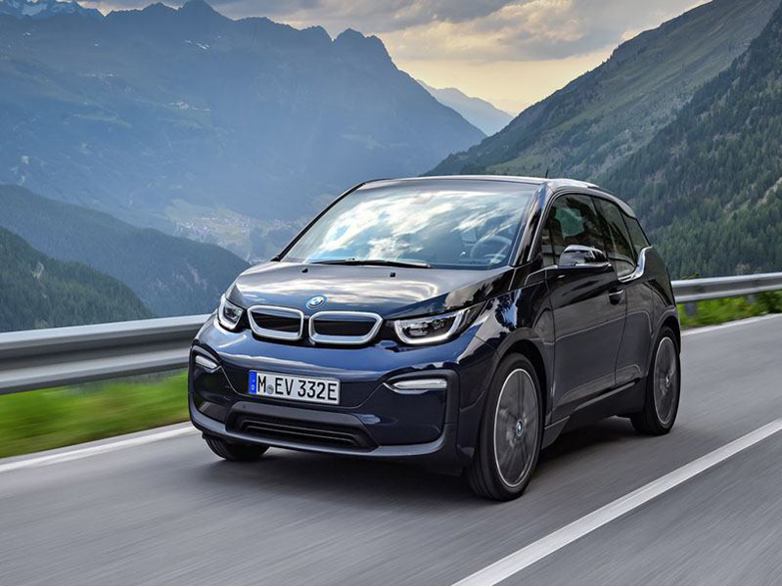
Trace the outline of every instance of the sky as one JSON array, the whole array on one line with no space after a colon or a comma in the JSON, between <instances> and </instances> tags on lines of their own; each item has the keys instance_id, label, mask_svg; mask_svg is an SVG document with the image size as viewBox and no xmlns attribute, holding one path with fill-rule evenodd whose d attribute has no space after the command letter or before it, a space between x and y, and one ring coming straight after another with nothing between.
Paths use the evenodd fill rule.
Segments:
<instances>
[{"instance_id":1,"label":"sky","mask_svg":"<svg viewBox=\"0 0 782 587\"><path fill-rule=\"evenodd\" d=\"M617 45L644 30L650 29L700 4L706 0L208 0L215 9L229 17L263 16L301 28L321 24L333 37L348 27L381 38L397 66L434 87L455 87L469 95L482 98L513 114L546 97L579 75L601 64ZM90 0L82 3L105 12L116 9L143 7L152 0ZM182 0L164 0L165 4L180 5Z\"/></svg>"}]
</instances>

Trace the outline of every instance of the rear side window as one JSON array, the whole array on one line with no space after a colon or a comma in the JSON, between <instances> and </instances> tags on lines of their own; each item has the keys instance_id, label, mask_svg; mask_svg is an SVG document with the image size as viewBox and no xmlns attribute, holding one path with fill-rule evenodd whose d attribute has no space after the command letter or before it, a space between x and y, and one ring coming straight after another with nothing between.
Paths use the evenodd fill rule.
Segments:
<instances>
[{"instance_id":1,"label":"rear side window","mask_svg":"<svg viewBox=\"0 0 782 587\"><path fill-rule=\"evenodd\" d=\"M637 259L642 249L651 246L638 220L623 213L624 220L629 232L636 256Z\"/></svg>"},{"instance_id":2,"label":"rear side window","mask_svg":"<svg viewBox=\"0 0 782 587\"><path fill-rule=\"evenodd\" d=\"M634 250L621 210L613 203L600 198L595 198L596 205L605 224L605 228L609 236L607 240L607 253L619 277L632 273L635 269L637 256Z\"/></svg>"},{"instance_id":3,"label":"rear side window","mask_svg":"<svg viewBox=\"0 0 782 587\"><path fill-rule=\"evenodd\" d=\"M554 202L541 235L541 247L545 266L557 264L559 257L566 247L573 244L588 246L605 250L604 236L599 224L595 208L591 198L587 196L577 195L568 195L560 197Z\"/></svg>"}]
</instances>

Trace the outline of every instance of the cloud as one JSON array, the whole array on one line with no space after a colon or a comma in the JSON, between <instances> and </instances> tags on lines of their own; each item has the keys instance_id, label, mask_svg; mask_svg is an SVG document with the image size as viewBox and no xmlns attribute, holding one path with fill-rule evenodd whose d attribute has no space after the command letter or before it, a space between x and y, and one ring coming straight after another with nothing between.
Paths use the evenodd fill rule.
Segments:
<instances>
[{"instance_id":1,"label":"cloud","mask_svg":"<svg viewBox=\"0 0 782 587\"><path fill-rule=\"evenodd\" d=\"M491 14L511 2L511 0L384 0L380 1L358 0L295 0L291 2L284 0L215 0L215 5L224 8L227 14L245 15L261 13L265 15L282 17L287 21L294 21L309 24L317 24L340 30L350 27L373 33L383 33L436 22L465 22Z\"/></svg>"},{"instance_id":2,"label":"cloud","mask_svg":"<svg viewBox=\"0 0 782 587\"><path fill-rule=\"evenodd\" d=\"M612 48L628 38L628 33L655 27L700 2L689 0L657 0L650 9L648 0L595 1L585 0L531 0L509 3L485 15L461 21L442 19L424 24L415 24L379 33L396 59L413 59L422 54L434 59L452 58L482 61L560 59L585 55L608 48Z\"/></svg>"},{"instance_id":3,"label":"cloud","mask_svg":"<svg viewBox=\"0 0 782 587\"><path fill-rule=\"evenodd\" d=\"M207 0L220 12L232 18L263 16L301 28L320 24L334 37L348 27L379 36L396 63L412 75L437 87L454 86L513 112L539 100L580 74L600 64L617 45L644 30L653 28L707 0L224 0ZM143 7L152 0L93 0L84 3L102 10ZM183 0L162 0L168 4L179 7Z\"/></svg>"},{"instance_id":4,"label":"cloud","mask_svg":"<svg viewBox=\"0 0 782 587\"><path fill-rule=\"evenodd\" d=\"M507 60L558 59L588 54L618 44L627 38L628 33L654 27L705 0L542 0L218 0L210 0L214 7L229 17L264 16L300 27L322 25L334 36L348 27L380 36L396 59L415 59L424 55L433 59ZM144 6L145 0L94 0L89 4L105 10ZM172 5L182 4L173 0Z\"/></svg>"},{"instance_id":5,"label":"cloud","mask_svg":"<svg viewBox=\"0 0 782 587\"><path fill-rule=\"evenodd\" d=\"M380 1L358 0L209 0L210 4L224 14L231 17L260 16L277 17L288 22L297 22L322 25L340 32L346 28L358 28L367 32L380 33L435 22L463 22L488 15L508 4L512 0L384 0ZM148 4L143 0L86 0L82 3L99 8L103 11L140 8ZM180 6L184 0L164 0L167 5Z\"/></svg>"}]
</instances>

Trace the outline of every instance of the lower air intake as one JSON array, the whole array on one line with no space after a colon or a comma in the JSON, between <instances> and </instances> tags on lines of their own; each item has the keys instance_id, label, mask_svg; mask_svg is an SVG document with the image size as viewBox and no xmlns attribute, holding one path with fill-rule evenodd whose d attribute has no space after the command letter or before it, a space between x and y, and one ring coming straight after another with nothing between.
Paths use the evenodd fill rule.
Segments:
<instances>
[{"instance_id":1,"label":"lower air intake","mask_svg":"<svg viewBox=\"0 0 782 587\"><path fill-rule=\"evenodd\" d=\"M371 449L377 446L362 429L345 426L339 426L288 419L252 416L254 417L240 417L232 426L241 433L255 436L261 439L275 440L337 448Z\"/></svg>"}]
</instances>

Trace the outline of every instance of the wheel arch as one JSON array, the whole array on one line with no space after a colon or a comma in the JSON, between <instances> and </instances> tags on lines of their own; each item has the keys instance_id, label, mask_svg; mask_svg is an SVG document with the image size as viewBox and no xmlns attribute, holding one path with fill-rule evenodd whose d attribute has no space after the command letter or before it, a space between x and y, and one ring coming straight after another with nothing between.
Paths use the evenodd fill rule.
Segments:
<instances>
[{"instance_id":1,"label":"wheel arch","mask_svg":"<svg viewBox=\"0 0 782 587\"><path fill-rule=\"evenodd\" d=\"M549 413L550 396L549 389L549 380L543 356L541 352L535 344L529 340L523 339L515 342L505 351L501 358L501 360L511 354L520 354L526 357L532 364L536 372L541 388L541 398L543 406L544 423Z\"/></svg>"},{"instance_id":2,"label":"wheel arch","mask_svg":"<svg viewBox=\"0 0 782 587\"><path fill-rule=\"evenodd\" d=\"M681 351L681 331L679 322L676 316L670 315L662 322L661 328L669 327L673 331L676 338L675 342L679 351Z\"/></svg>"},{"instance_id":3,"label":"wheel arch","mask_svg":"<svg viewBox=\"0 0 782 587\"><path fill-rule=\"evenodd\" d=\"M655 329L650 332L651 337L643 373L644 378L648 377L650 368L663 330L667 327L671 329L674 334L674 342L679 353L681 353L681 330L678 317L674 311L666 312L666 314L660 317Z\"/></svg>"}]
</instances>

